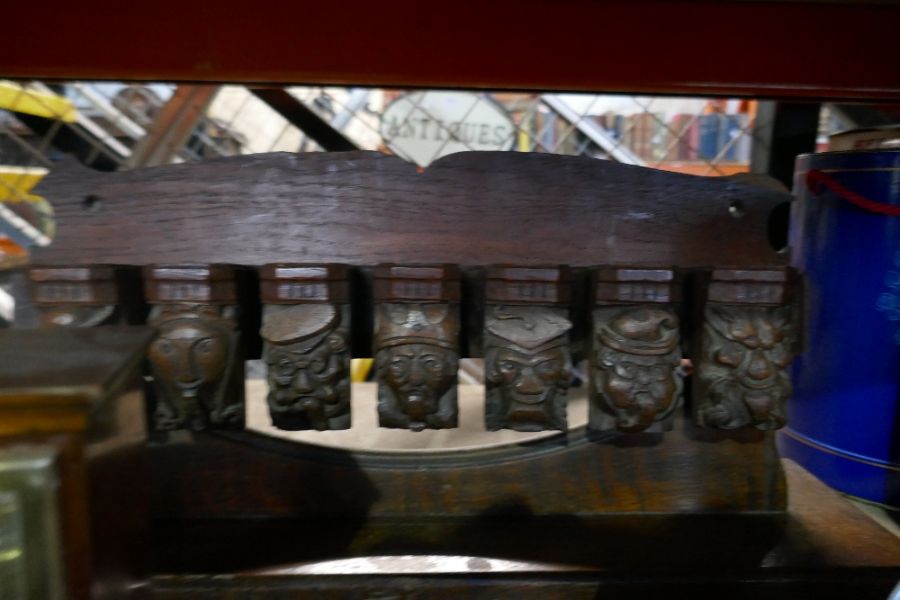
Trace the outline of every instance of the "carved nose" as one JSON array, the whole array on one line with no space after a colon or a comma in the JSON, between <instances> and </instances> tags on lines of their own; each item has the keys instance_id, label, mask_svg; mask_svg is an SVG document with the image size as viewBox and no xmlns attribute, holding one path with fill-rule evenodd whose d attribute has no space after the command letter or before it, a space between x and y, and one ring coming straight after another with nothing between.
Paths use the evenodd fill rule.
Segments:
<instances>
[{"instance_id":1,"label":"carved nose","mask_svg":"<svg viewBox=\"0 0 900 600\"><path fill-rule=\"evenodd\" d=\"M197 378L193 364L193 358L191 357L187 360L179 360L174 363L175 377L176 380L183 383L193 383Z\"/></svg>"},{"instance_id":2,"label":"carved nose","mask_svg":"<svg viewBox=\"0 0 900 600\"><path fill-rule=\"evenodd\" d=\"M424 370L416 361L412 361L410 368L409 379L409 383L415 386L422 385L425 381L425 375Z\"/></svg>"},{"instance_id":3,"label":"carved nose","mask_svg":"<svg viewBox=\"0 0 900 600\"><path fill-rule=\"evenodd\" d=\"M524 394L532 395L541 393L543 390L543 386L539 379L536 377L531 369L527 369L522 372L522 377L519 383L516 387L516 389L519 393Z\"/></svg>"},{"instance_id":4,"label":"carved nose","mask_svg":"<svg viewBox=\"0 0 900 600\"><path fill-rule=\"evenodd\" d=\"M300 369L295 377L293 386L295 391L302 393L308 393L313 391L312 387L310 383L309 378L305 370Z\"/></svg>"},{"instance_id":5,"label":"carved nose","mask_svg":"<svg viewBox=\"0 0 900 600\"><path fill-rule=\"evenodd\" d=\"M755 380L760 381L768 379L771 375L771 366L764 356L756 353L750 363L747 370L749 377Z\"/></svg>"}]
</instances>

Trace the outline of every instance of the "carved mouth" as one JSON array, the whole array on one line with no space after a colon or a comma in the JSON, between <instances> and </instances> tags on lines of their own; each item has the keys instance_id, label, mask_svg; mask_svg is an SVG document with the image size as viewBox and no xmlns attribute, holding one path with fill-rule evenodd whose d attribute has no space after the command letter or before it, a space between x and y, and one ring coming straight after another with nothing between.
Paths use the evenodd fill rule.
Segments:
<instances>
[{"instance_id":1,"label":"carved mouth","mask_svg":"<svg viewBox=\"0 0 900 600\"><path fill-rule=\"evenodd\" d=\"M742 377L737 381L744 387L755 390L764 390L774 388L776 381L776 377L771 377L764 380L755 380Z\"/></svg>"},{"instance_id":2,"label":"carved mouth","mask_svg":"<svg viewBox=\"0 0 900 600\"><path fill-rule=\"evenodd\" d=\"M525 394L513 391L510 395L514 403L531 406L540 405L544 403L548 394L546 391L534 394Z\"/></svg>"},{"instance_id":3,"label":"carved mouth","mask_svg":"<svg viewBox=\"0 0 900 600\"><path fill-rule=\"evenodd\" d=\"M198 378L191 381L184 381L176 380L175 383L183 395L187 397L192 397L196 396L203 382L201 379Z\"/></svg>"}]
</instances>

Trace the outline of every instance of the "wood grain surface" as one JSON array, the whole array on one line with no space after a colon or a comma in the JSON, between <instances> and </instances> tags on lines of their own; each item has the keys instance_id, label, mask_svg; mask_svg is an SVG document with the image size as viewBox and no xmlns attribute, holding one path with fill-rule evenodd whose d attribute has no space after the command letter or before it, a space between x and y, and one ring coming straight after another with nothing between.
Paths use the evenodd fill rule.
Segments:
<instances>
[{"instance_id":1,"label":"wood grain surface","mask_svg":"<svg viewBox=\"0 0 900 600\"><path fill-rule=\"evenodd\" d=\"M720 568L696 553L694 563L674 570L678 557L663 570L643 569L640 562L624 570L597 570L573 565L512 563L474 556L451 560L437 555L385 556L334 562L293 563L237 573L228 576L160 574L151 581L152 597L159 600L228 598L241 593L252 599L301 598L386 597L404 599L434 598L537 599L634 599L667 597L817 599L886 599L900 577L900 540L796 464L784 460L790 495L788 525L776 547L757 565ZM692 537L714 542L718 525L712 520L694 531ZM634 541L652 552L656 544L646 544L647 539ZM747 538L739 535L731 544L740 546ZM449 562L457 565L455 569L443 569Z\"/></svg>"},{"instance_id":2,"label":"wood grain surface","mask_svg":"<svg viewBox=\"0 0 900 600\"><path fill-rule=\"evenodd\" d=\"M391 454L375 452L351 452L269 437L255 432L175 433L149 447L154 526L161 569L180 572L223 572L294 561L377 554L452 553L601 565L689 565L701 560L719 564L757 564L775 542L784 519L785 491L782 471L770 434L756 431L723 433L697 430L689 421L681 420L666 434L588 436L583 427L561 435L493 448L447 452ZM481 394L476 386L461 386L461 394Z\"/></svg>"},{"instance_id":3,"label":"wood grain surface","mask_svg":"<svg viewBox=\"0 0 900 600\"><path fill-rule=\"evenodd\" d=\"M592 266L599 264L690 267L725 266L763 266L783 264L786 257L775 252L767 241L768 218L774 207L791 199L789 195L725 178L691 176L582 157L500 152L465 152L442 158L420 174L409 162L371 152L344 153L260 154L110 173L90 171L72 163L60 165L35 190L54 205L58 232L52 246L35 251L34 262L48 265L229 263L256 266L271 262L344 263L369 266L384 262L415 264L430 263Z\"/></svg>"}]
</instances>

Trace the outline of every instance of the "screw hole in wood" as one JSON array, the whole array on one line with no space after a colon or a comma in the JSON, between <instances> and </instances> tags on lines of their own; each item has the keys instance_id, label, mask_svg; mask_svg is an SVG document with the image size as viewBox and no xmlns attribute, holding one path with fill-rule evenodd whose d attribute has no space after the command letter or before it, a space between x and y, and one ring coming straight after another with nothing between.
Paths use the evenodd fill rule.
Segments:
<instances>
[{"instance_id":1,"label":"screw hole in wood","mask_svg":"<svg viewBox=\"0 0 900 600\"><path fill-rule=\"evenodd\" d=\"M96 195L91 194L85 196L82 202L83 208L87 211L93 212L97 212L102 209L102 199Z\"/></svg>"}]
</instances>

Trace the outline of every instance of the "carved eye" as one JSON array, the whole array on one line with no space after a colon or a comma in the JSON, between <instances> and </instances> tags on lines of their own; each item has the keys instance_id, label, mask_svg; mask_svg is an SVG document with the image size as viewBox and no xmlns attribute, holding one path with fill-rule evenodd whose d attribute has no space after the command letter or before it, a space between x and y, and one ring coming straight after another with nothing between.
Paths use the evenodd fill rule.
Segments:
<instances>
[{"instance_id":1,"label":"carved eye","mask_svg":"<svg viewBox=\"0 0 900 600\"><path fill-rule=\"evenodd\" d=\"M426 368L430 371L435 372L441 372L443 365L441 360L434 356L430 355L423 358L423 363Z\"/></svg>"},{"instance_id":2,"label":"carved eye","mask_svg":"<svg viewBox=\"0 0 900 600\"><path fill-rule=\"evenodd\" d=\"M544 375L550 375L554 374L559 370L560 366L558 361L550 360L538 364L535 369L539 374Z\"/></svg>"},{"instance_id":3,"label":"carved eye","mask_svg":"<svg viewBox=\"0 0 900 600\"><path fill-rule=\"evenodd\" d=\"M319 373L325 370L327 366L327 362L320 357L316 357L318 358L313 359L310 364L310 368L315 372Z\"/></svg>"},{"instance_id":4,"label":"carved eye","mask_svg":"<svg viewBox=\"0 0 900 600\"><path fill-rule=\"evenodd\" d=\"M154 344L157 351L165 355L170 356L174 354L175 350L174 346L169 340L165 339L158 339Z\"/></svg>"},{"instance_id":5,"label":"carved eye","mask_svg":"<svg viewBox=\"0 0 900 600\"><path fill-rule=\"evenodd\" d=\"M209 338L205 338L196 343L196 351L203 354L207 354L213 351L213 340Z\"/></svg>"},{"instance_id":6,"label":"carved eye","mask_svg":"<svg viewBox=\"0 0 900 600\"><path fill-rule=\"evenodd\" d=\"M276 366L277 370L280 374L290 374L294 371L295 367L291 361L286 358L281 358L278 362Z\"/></svg>"},{"instance_id":7,"label":"carved eye","mask_svg":"<svg viewBox=\"0 0 900 600\"><path fill-rule=\"evenodd\" d=\"M512 361L506 360L502 360L498 366L500 371L504 373L514 373L518 371L519 365Z\"/></svg>"},{"instance_id":8,"label":"carved eye","mask_svg":"<svg viewBox=\"0 0 900 600\"><path fill-rule=\"evenodd\" d=\"M636 369L634 365L630 363L624 362L622 363L617 363L615 366L615 373L620 377L627 379L632 379L636 373Z\"/></svg>"},{"instance_id":9,"label":"carved eye","mask_svg":"<svg viewBox=\"0 0 900 600\"><path fill-rule=\"evenodd\" d=\"M408 360L406 357L401 357L393 357L390 363L390 368L392 373L398 376L402 375L406 372Z\"/></svg>"}]
</instances>

